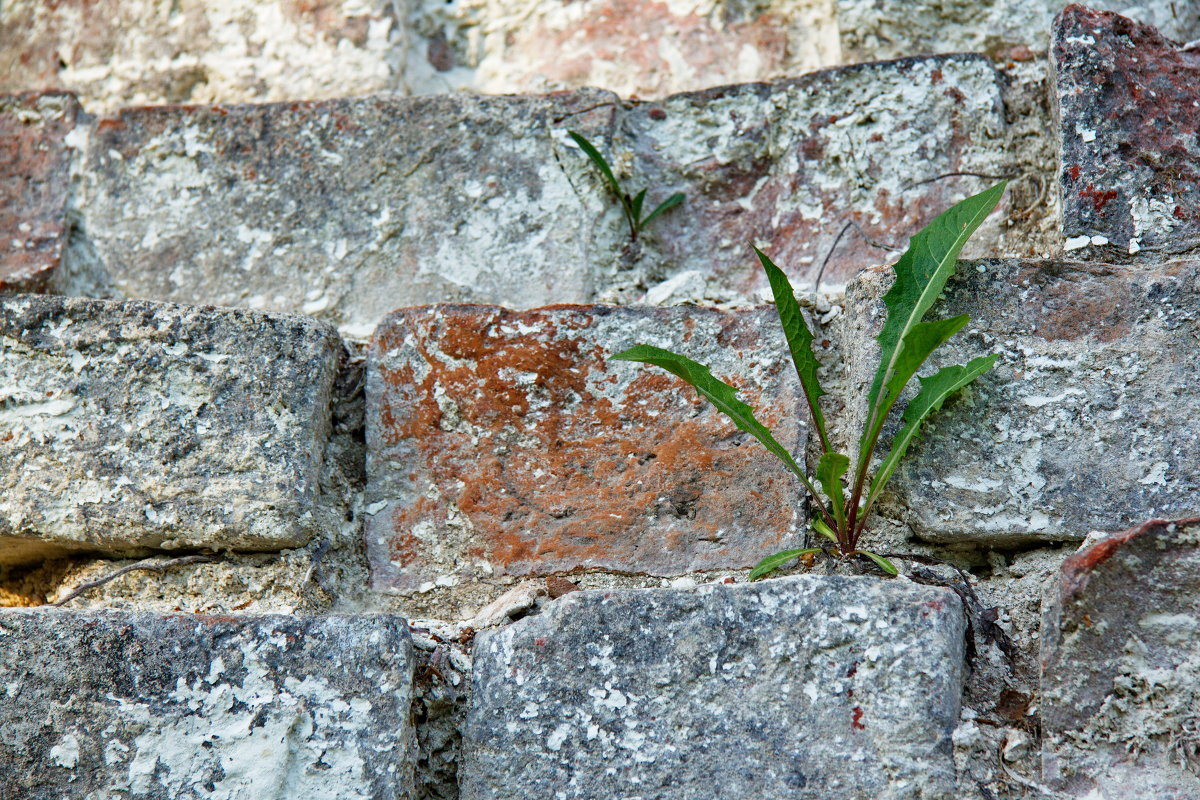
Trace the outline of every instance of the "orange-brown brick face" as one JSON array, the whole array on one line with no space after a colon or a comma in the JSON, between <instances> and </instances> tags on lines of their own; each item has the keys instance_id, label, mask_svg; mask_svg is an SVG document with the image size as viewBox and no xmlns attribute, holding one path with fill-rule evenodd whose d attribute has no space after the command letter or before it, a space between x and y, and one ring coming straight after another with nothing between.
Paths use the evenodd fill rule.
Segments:
<instances>
[{"instance_id":1,"label":"orange-brown brick face","mask_svg":"<svg viewBox=\"0 0 1200 800\"><path fill-rule=\"evenodd\" d=\"M774 458L675 377L655 368L605 359L638 341L668 347L713 366L716 375L742 388L740 395L798 458L803 452L806 431L799 422L796 381L768 310L732 313L710 310L559 306L519 313L491 306L445 305L400 310L384 321L372 345L368 391L369 501L368 546L376 585L408 591L428 582L492 575L540 575L596 568L657 575L749 565L796 540L804 519L801 487Z\"/></svg>"}]
</instances>

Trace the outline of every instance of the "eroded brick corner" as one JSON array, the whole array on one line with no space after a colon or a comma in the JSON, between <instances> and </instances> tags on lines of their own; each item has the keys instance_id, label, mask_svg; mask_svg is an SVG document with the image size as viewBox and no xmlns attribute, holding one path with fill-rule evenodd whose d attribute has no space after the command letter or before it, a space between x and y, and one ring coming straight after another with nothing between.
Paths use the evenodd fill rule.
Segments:
<instances>
[{"instance_id":1,"label":"eroded brick corner","mask_svg":"<svg viewBox=\"0 0 1200 800\"><path fill-rule=\"evenodd\" d=\"M71 93L46 91L0 96L0 292L39 292L44 290L51 275L61 262L66 240L66 207L73 149L67 138L75 128L81 107Z\"/></svg>"},{"instance_id":2,"label":"eroded brick corner","mask_svg":"<svg viewBox=\"0 0 1200 800\"><path fill-rule=\"evenodd\" d=\"M536 575L598 569L659 575L751 566L764 556L796 541L804 523L801 488L785 468L679 380L661 370L626 362L607 362L607 356L640 342L674 349L711 366L715 374L741 387L741 397L794 455L802 457L807 436L800 422L796 379L769 309L732 313L706 309L660 309L561 305L521 313L490 306L442 305L398 310L382 323L371 345L368 378L368 548L375 586L401 592L498 575Z\"/></svg>"}]
</instances>

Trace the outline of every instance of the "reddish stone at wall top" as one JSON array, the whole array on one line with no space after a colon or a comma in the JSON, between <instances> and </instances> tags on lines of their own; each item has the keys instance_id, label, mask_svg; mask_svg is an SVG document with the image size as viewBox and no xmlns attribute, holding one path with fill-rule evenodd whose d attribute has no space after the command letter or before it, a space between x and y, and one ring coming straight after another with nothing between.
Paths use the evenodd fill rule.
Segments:
<instances>
[{"instance_id":1,"label":"reddish stone at wall top","mask_svg":"<svg viewBox=\"0 0 1200 800\"><path fill-rule=\"evenodd\" d=\"M1072 5L1064 10L1055 23L1052 48L1059 130L1064 233L1067 250L1100 246L1104 258L1189 253L1200 248L1200 52L1185 50L1164 37L1154 28L1115 14Z\"/></svg>"}]
</instances>

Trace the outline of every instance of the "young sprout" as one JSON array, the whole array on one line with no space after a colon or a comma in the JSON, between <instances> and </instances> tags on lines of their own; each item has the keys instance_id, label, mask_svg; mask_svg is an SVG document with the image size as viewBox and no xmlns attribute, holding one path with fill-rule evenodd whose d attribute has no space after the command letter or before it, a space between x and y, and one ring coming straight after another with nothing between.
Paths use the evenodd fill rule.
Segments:
<instances>
[{"instance_id":1,"label":"young sprout","mask_svg":"<svg viewBox=\"0 0 1200 800\"><path fill-rule=\"evenodd\" d=\"M607 183L619 200L626 220L629 226L631 239L636 241L639 234L651 220L683 202L686 197L683 193L674 193L643 217L641 214L648 189L643 189L633 196L623 190L607 161L593 145L579 133L569 130L568 134L584 152L603 175Z\"/></svg>"},{"instance_id":2,"label":"young sprout","mask_svg":"<svg viewBox=\"0 0 1200 800\"><path fill-rule=\"evenodd\" d=\"M775 455L803 483L817 510L810 523L817 534L831 541L842 557L864 556L890 576L898 572L888 560L859 546L873 507L923 423L951 395L990 369L998 358L995 354L974 358L964 365L945 366L930 377L919 377L920 390L904 409L900 427L873 478L868 474L886 422L902 392L935 349L970 322L967 314L940 320L923 320L955 270L959 252L998 203L1006 185L1002 182L947 209L910 240L910 246L893 267L896 280L883 298L888 316L878 337L881 358L867 395L867 414L852 473L850 456L837 452L830 442L819 400L825 394L818 381L819 364L811 346L813 339L786 275L763 253L755 248L772 290L777 311L822 450L813 479L753 416L753 409L736 398L736 389L713 376L708 368L681 355L649 345L639 345L609 357L660 366L684 380ZM750 573L750 580L758 579L800 557L823 551L822 547L785 550L763 559Z\"/></svg>"}]
</instances>

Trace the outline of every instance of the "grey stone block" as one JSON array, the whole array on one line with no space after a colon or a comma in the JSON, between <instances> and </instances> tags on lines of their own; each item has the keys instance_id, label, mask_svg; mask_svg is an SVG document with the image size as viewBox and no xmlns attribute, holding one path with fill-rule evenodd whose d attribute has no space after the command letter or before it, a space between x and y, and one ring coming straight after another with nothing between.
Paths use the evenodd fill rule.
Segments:
<instances>
[{"instance_id":1,"label":"grey stone block","mask_svg":"<svg viewBox=\"0 0 1200 800\"><path fill-rule=\"evenodd\" d=\"M987 260L961 263L930 319L968 313L972 322L932 357L924 372L992 352L1001 354L996 366L930 417L890 484L891 509L924 540L1009 546L1028 542L1081 539L1091 530L1121 530L1146 518L1200 515L1200 434L1195 425L1195 409L1200 407L1200 346L1200 262L1185 261L1134 268L1058 261ZM847 391L853 411L849 430L860 431L865 393L879 360L875 337L884 319L883 293L891 283L891 270L864 272L848 291L844 343L849 372Z\"/></svg>"},{"instance_id":2,"label":"grey stone block","mask_svg":"<svg viewBox=\"0 0 1200 800\"><path fill-rule=\"evenodd\" d=\"M983 52L994 58L1032 58L1045 53L1055 15L1063 9L1064 0L836 0L843 58L849 62L901 57L924 53ZM1191 4L1165 0L1090 0L1086 5L1092 8L1118 11L1148 24L1159 26L1165 35L1184 41L1200 36L1200 11Z\"/></svg>"},{"instance_id":3,"label":"grey stone block","mask_svg":"<svg viewBox=\"0 0 1200 800\"><path fill-rule=\"evenodd\" d=\"M1104 539L1066 559L1050 590L1043 614L1041 642L1041 707L1043 779L1072 797L1129 797L1182 800L1200 797L1200 776L1196 771L1200 740L1195 710L1200 706L1200 652L1196 645L1200 625L1200 518L1174 522L1154 521Z\"/></svg>"},{"instance_id":4,"label":"grey stone block","mask_svg":"<svg viewBox=\"0 0 1200 800\"><path fill-rule=\"evenodd\" d=\"M585 163L558 164L552 128L575 127L604 146L617 98L594 89L544 97L435 96L201 108L175 107L131 109L97 123L89 147L78 205L92 256L71 279L82 285L99 285L121 296L299 312L323 318L365 336L387 312L397 307L456 300L524 307L587 299L590 289L589 249L594 225L606 199L599 191L577 194L571 179L590 170Z\"/></svg>"},{"instance_id":5,"label":"grey stone block","mask_svg":"<svg viewBox=\"0 0 1200 800\"><path fill-rule=\"evenodd\" d=\"M907 231L915 232L944 207L985 187L989 180L972 176L1005 173L1005 124L998 74L987 59L973 53L839 67L786 80L729 86L675 95L658 102L635 105L624 115L617 149L628 148L638 180L661 191L680 190L688 196L683 207L651 223L646 258L660 261L674 271L699 270L723 293L751 294L768 286L750 246L762 248L799 283L841 284L860 269L878 264L887 254L878 244L893 245Z\"/></svg>"},{"instance_id":6,"label":"grey stone block","mask_svg":"<svg viewBox=\"0 0 1200 800\"><path fill-rule=\"evenodd\" d=\"M464 731L462 800L538 797L673 800L719 798L952 798L955 784L949 735L958 718L963 666L964 619L959 601L949 590L866 578L802 576L752 584L703 586L697 589L601 590L574 592L557 601L543 614L476 637L472 698Z\"/></svg>"},{"instance_id":7,"label":"grey stone block","mask_svg":"<svg viewBox=\"0 0 1200 800\"><path fill-rule=\"evenodd\" d=\"M216 617L136 613L23 610L0 613L0 797L26 800L133 797L148 800L301 800L400 800L414 797L415 738L409 716L414 662L407 623L391 615L334 616L305 619L283 616Z\"/></svg>"},{"instance_id":8,"label":"grey stone block","mask_svg":"<svg viewBox=\"0 0 1200 800\"><path fill-rule=\"evenodd\" d=\"M123 553L145 548L275 549L302 545L312 536L314 502L329 425L329 398L342 345L328 326L303 317L142 302L116 302L16 294L0 298L0 548L0 563L30 560L69 549Z\"/></svg>"}]
</instances>

